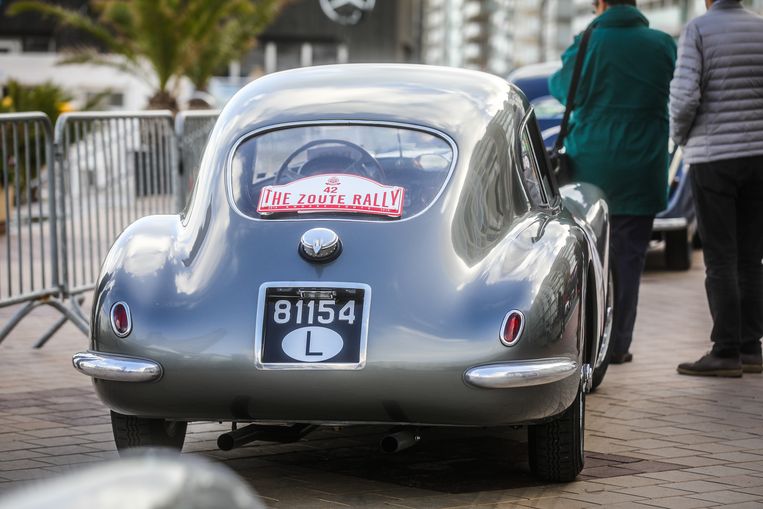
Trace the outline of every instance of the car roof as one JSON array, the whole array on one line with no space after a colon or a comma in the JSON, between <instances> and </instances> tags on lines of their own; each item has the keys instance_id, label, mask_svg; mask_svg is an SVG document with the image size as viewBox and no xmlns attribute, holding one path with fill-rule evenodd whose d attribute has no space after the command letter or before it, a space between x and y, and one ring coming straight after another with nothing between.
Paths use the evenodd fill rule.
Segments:
<instances>
[{"instance_id":1,"label":"car roof","mask_svg":"<svg viewBox=\"0 0 763 509\"><path fill-rule=\"evenodd\" d=\"M526 100L516 87L498 76L477 71L445 67L405 64L345 64L301 68L267 75L252 82L237 93L226 105L221 114L218 126L225 126L220 140L237 138L248 132L271 125L333 120L409 123L437 129L456 138L459 132L485 129L494 117L507 109L527 109Z\"/></svg>"}]
</instances>

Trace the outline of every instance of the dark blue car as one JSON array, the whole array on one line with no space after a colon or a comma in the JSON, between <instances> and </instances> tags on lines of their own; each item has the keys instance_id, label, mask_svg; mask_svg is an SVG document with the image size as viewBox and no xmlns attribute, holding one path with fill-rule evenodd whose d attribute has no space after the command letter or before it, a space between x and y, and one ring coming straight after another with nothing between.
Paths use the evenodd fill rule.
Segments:
<instances>
[{"instance_id":1,"label":"dark blue car","mask_svg":"<svg viewBox=\"0 0 763 509\"><path fill-rule=\"evenodd\" d=\"M691 267L692 241L696 232L696 221L691 188L688 177L689 166L683 164L681 149L676 146L672 151L669 172L669 198L667 208L655 216L653 228L653 236L654 244L664 244L665 261L667 268L674 270L687 270ZM551 149L555 143L565 107L549 93L548 77L560 68L560 62L548 62L521 67L510 74L508 80L518 86L524 93L534 108L546 148Z\"/></svg>"}]
</instances>

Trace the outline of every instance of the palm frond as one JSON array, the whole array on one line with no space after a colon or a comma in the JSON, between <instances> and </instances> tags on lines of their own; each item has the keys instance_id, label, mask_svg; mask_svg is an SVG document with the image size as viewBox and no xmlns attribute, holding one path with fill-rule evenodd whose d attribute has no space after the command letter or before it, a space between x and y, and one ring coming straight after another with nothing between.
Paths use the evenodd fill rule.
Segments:
<instances>
[{"instance_id":1,"label":"palm frond","mask_svg":"<svg viewBox=\"0 0 763 509\"><path fill-rule=\"evenodd\" d=\"M239 58L255 44L257 35L275 18L281 6L291 0L90 0L90 5L97 14L97 21L78 12L38 0L20 0L11 5L8 12L12 14L31 11L56 17L61 24L83 30L105 45L110 52L124 56L124 60L116 60L100 55L93 50L84 50L69 54L64 58L63 63L86 63L107 66L137 75L149 83L153 82L152 77L146 75L146 63L153 73L159 88L156 92L167 93L169 87L176 86L182 76L188 76L199 89L205 89L210 77L232 60Z\"/></svg>"}]
</instances>

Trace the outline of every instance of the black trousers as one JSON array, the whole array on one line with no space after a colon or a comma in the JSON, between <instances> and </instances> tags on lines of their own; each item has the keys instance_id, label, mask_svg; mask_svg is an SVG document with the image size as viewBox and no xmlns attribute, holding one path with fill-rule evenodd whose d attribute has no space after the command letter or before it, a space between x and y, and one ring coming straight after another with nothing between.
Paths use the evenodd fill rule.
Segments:
<instances>
[{"instance_id":1,"label":"black trousers","mask_svg":"<svg viewBox=\"0 0 763 509\"><path fill-rule=\"evenodd\" d=\"M623 354L628 352L631 344L637 309L639 288L647 251L651 235L654 216L612 215L610 226L610 247L611 259L615 280L615 309L612 333L612 351L616 354Z\"/></svg>"},{"instance_id":2,"label":"black trousers","mask_svg":"<svg viewBox=\"0 0 763 509\"><path fill-rule=\"evenodd\" d=\"M739 352L752 353L760 352L763 333L763 156L758 156L691 165L691 180L697 212L698 226L702 242L706 269L706 290L713 323L711 335L714 353L723 356L737 356Z\"/></svg>"}]
</instances>

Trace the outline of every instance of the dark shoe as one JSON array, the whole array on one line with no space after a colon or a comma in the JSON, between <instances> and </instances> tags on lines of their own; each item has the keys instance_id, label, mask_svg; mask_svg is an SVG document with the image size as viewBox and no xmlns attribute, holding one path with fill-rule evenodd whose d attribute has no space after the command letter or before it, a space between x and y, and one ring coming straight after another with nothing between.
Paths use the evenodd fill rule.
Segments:
<instances>
[{"instance_id":1,"label":"dark shoe","mask_svg":"<svg viewBox=\"0 0 763 509\"><path fill-rule=\"evenodd\" d=\"M734 377L741 377L743 372L742 368L742 364L739 357L731 357L729 358L721 357L708 353L697 361L680 364L677 369L678 373L686 375L703 376Z\"/></svg>"},{"instance_id":2,"label":"dark shoe","mask_svg":"<svg viewBox=\"0 0 763 509\"><path fill-rule=\"evenodd\" d=\"M749 353L740 353L742 367L743 373L763 373L763 355L760 353L755 354Z\"/></svg>"},{"instance_id":3,"label":"dark shoe","mask_svg":"<svg viewBox=\"0 0 763 509\"><path fill-rule=\"evenodd\" d=\"M627 352L625 353L618 353L612 352L610 359L610 364L621 364L631 362L633 359L633 355Z\"/></svg>"}]
</instances>

